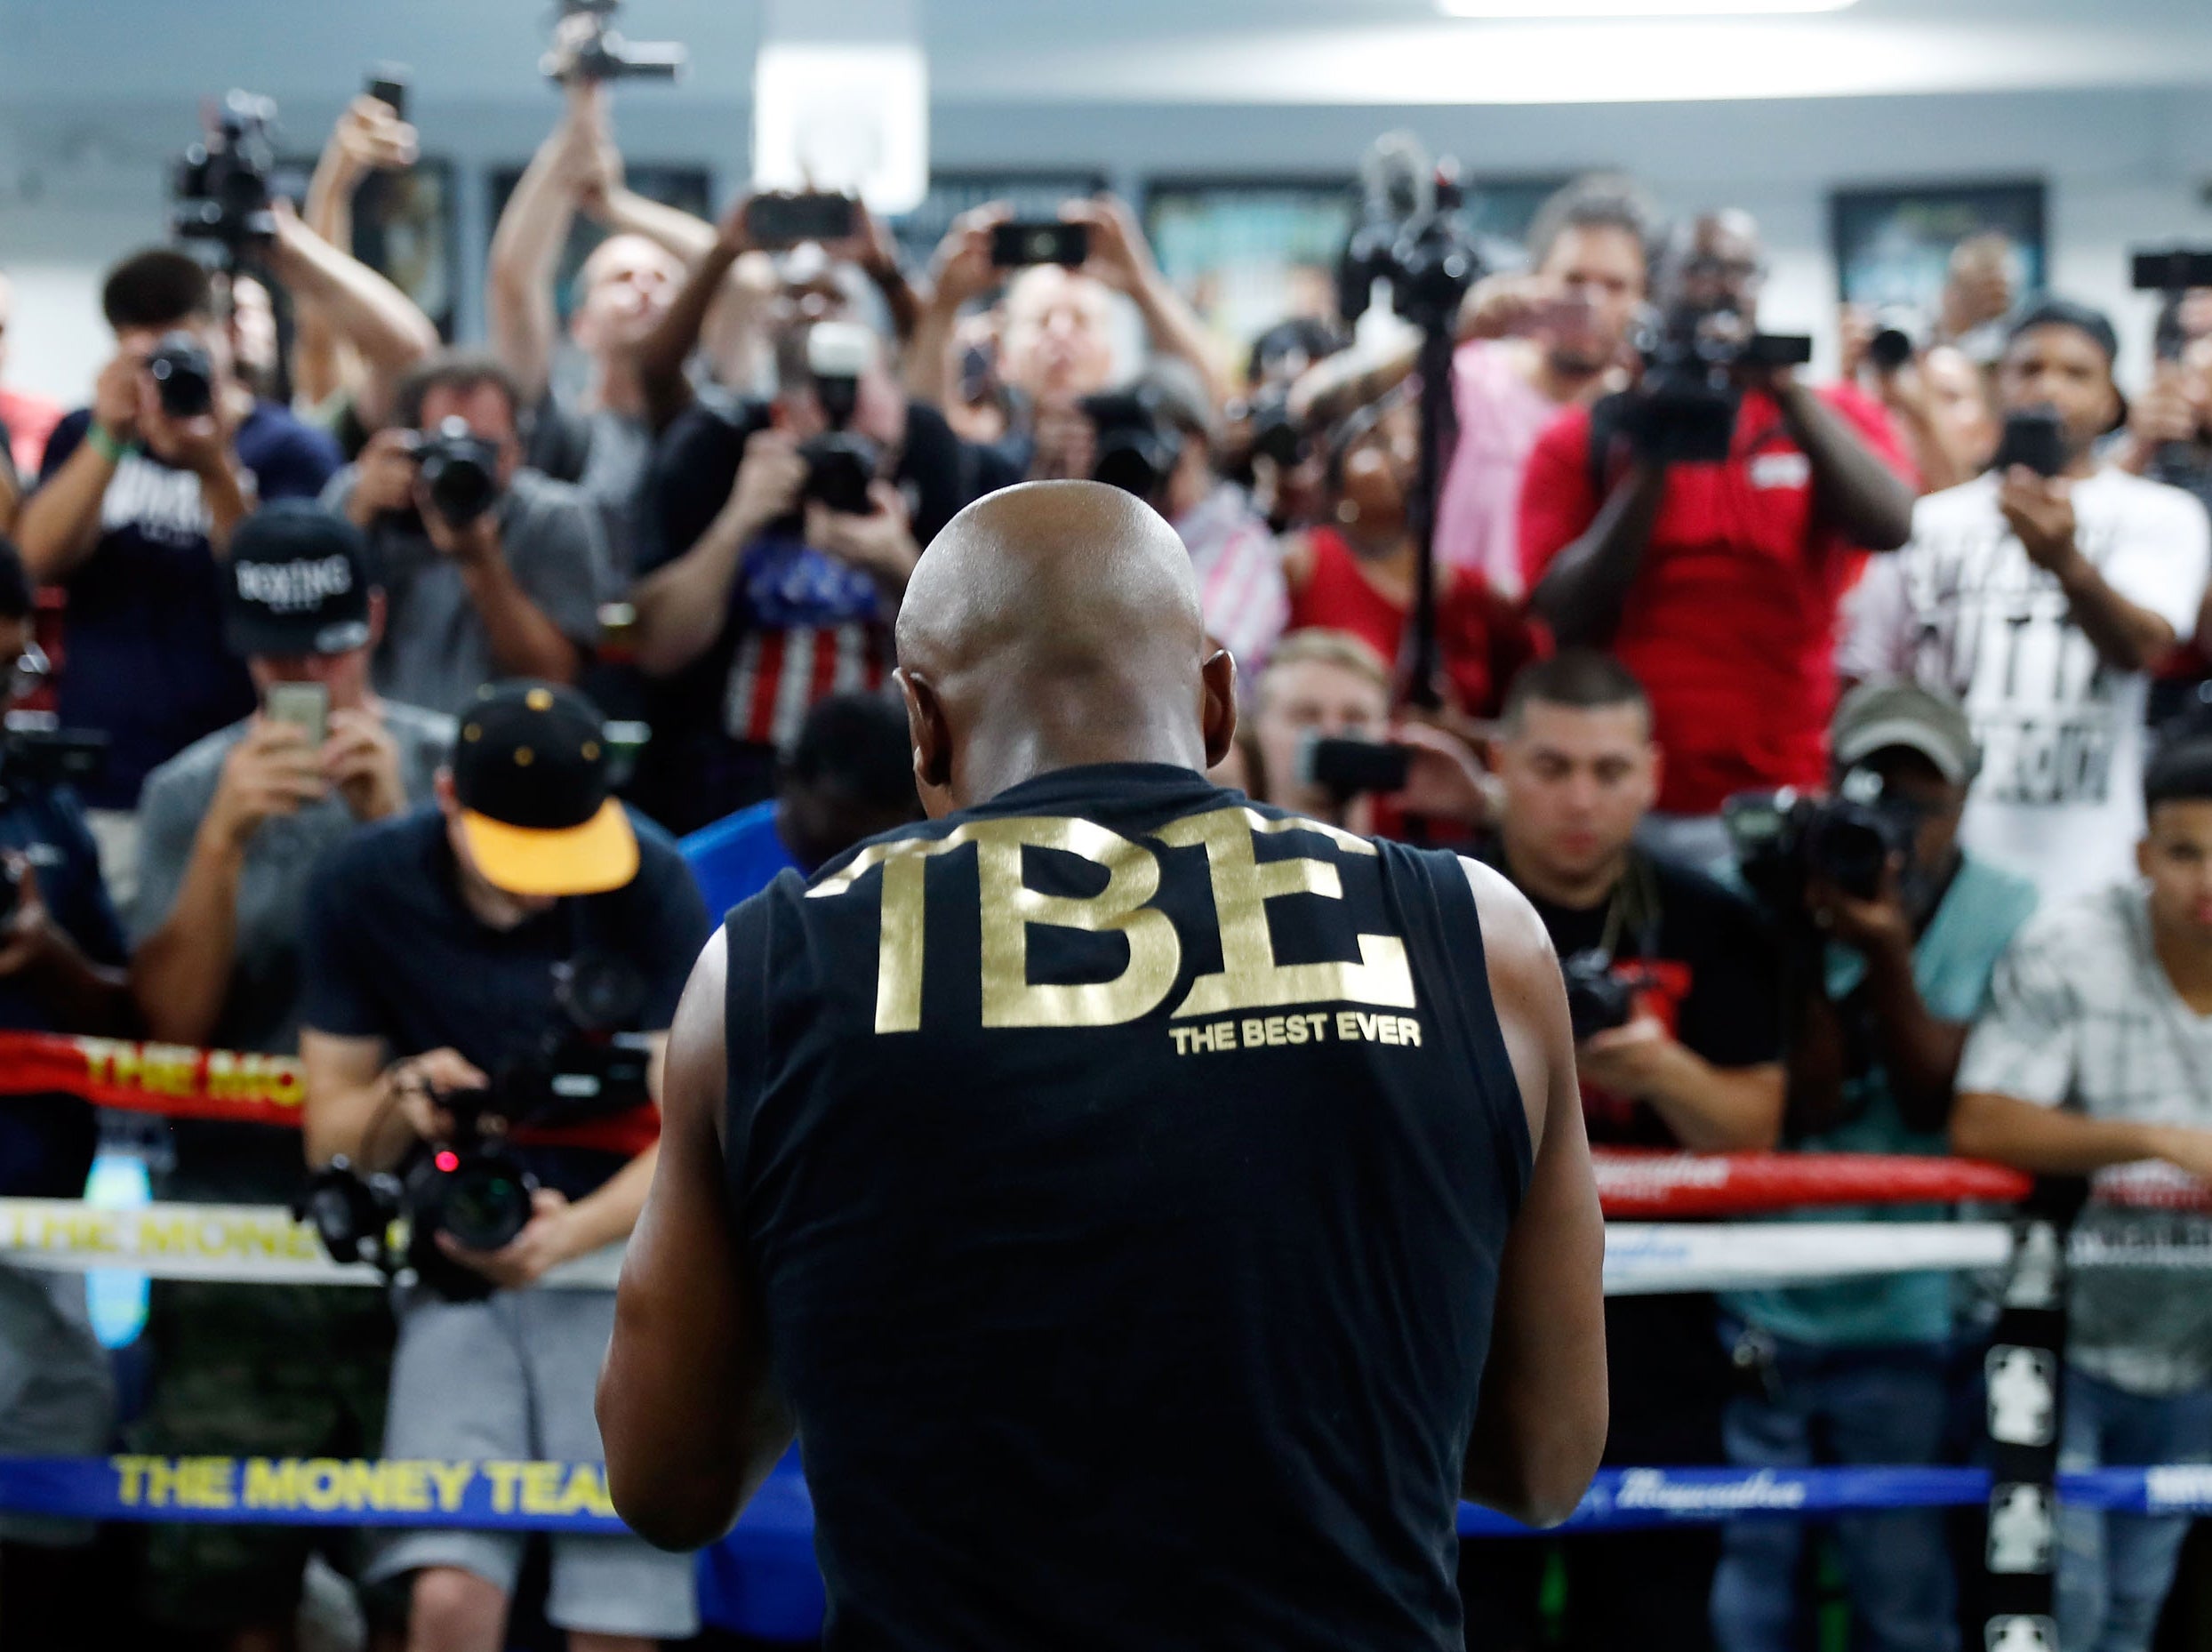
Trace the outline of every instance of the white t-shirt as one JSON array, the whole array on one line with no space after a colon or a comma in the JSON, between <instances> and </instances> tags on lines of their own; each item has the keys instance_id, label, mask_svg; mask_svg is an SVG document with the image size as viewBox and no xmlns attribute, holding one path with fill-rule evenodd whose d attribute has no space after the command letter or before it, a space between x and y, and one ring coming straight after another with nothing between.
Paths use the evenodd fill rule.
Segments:
<instances>
[{"instance_id":1,"label":"white t-shirt","mask_svg":"<svg viewBox=\"0 0 2212 1652\"><path fill-rule=\"evenodd\" d=\"M1999 511L1994 473L1917 501L1911 541L1892 556L1876 558L1847 604L1838 669L1847 678L1906 677L1960 698L1984 754L1961 829L1968 849L2033 879L2046 905L2136 877L2132 852L2144 827L2141 787L2148 678L2104 664L2088 638L2068 619L2068 601L2051 573L2033 565ZM2201 504L2184 492L2106 468L2073 486L2079 548L2120 595L2166 619L2183 638L2193 633L2212 557L2212 526Z\"/></svg>"}]
</instances>

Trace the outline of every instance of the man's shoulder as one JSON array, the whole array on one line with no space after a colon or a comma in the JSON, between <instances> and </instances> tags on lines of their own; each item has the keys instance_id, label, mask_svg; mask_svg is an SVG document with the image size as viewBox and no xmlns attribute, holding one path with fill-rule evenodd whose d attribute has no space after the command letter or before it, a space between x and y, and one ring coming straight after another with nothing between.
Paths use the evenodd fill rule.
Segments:
<instances>
[{"instance_id":1,"label":"man's shoulder","mask_svg":"<svg viewBox=\"0 0 2212 1652\"><path fill-rule=\"evenodd\" d=\"M380 714L389 728L427 744L437 743L450 744L457 735L458 721L453 715L423 708L408 702L386 699L380 703Z\"/></svg>"},{"instance_id":2,"label":"man's shoulder","mask_svg":"<svg viewBox=\"0 0 2212 1652\"><path fill-rule=\"evenodd\" d=\"M2026 877L1968 852L1962 855L1952 892L1965 900L1982 914L2008 917L2016 930L2035 912L2040 902L2036 885Z\"/></svg>"},{"instance_id":3,"label":"man's shoulder","mask_svg":"<svg viewBox=\"0 0 2212 1652\"><path fill-rule=\"evenodd\" d=\"M394 885L393 874L419 859L427 845L444 830L443 818L435 803L424 803L404 812L354 829L323 854L315 873L318 882L341 888Z\"/></svg>"},{"instance_id":4,"label":"man's shoulder","mask_svg":"<svg viewBox=\"0 0 2212 1652\"><path fill-rule=\"evenodd\" d=\"M2142 889L2134 884L2117 884L2041 908L2022 926L2014 942L2016 953L2047 958L2066 973L2094 976L2111 973L2114 954L2131 954L2145 899Z\"/></svg>"},{"instance_id":5,"label":"man's shoulder","mask_svg":"<svg viewBox=\"0 0 2212 1652\"><path fill-rule=\"evenodd\" d=\"M2104 465L2077 492L2077 499L2093 509L2101 507L2112 514L2124 516L2133 525L2202 533L2207 520L2204 504L2188 490L2136 474L2114 465Z\"/></svg>"},{"instance_id":6,"label":"man's shoulder","mask_svg":"<svg viewBox=\"0 0 2212 1652\"><path fill-rule=\"evenodd\" d=\"M597 520L597 509L579 485L560 479L526 466L517 470L509 484L509 494L517 524L527 527L547 526L567 520L586 523Z\"/></svg>"},{"instance_id":7,"label":"man's shoulder","mask_svg":"<svg viewBox=\"0 0 2212 1652\"><path fill-rule=\"evenodd\" d=\"M204 806L204 796L212 792L228 752L244 739L251 722L241 719L201 737L155 768L145 781L140 808L142 812L197 798Z\"/></svg>"},{"instance_id":8,"label":"man's shoulder","mask_svg":"<svg viewBox=\"0 0 2212 1652\"><path fill-rule=\"evenodd\" d=\"M1952 533L1967 528L2000 532L2004 525L1997 504L1997 483L1993 473L1985 472L1951 487L1921 496L1913 502L1911 541L1894 555L1908 557L1930 533Z\"/></svg>"}]
</instances>

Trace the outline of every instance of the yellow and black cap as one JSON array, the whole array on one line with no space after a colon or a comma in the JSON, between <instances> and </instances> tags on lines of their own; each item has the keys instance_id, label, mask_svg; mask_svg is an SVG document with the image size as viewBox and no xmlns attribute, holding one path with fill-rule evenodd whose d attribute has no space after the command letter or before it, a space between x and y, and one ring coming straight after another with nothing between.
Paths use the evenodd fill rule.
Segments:
<instances>
[{"instance_id":1,"label":"yellow and black cap","mask_svg":"<svg viewBox=\"0 0 2212 1652\"><path fill-rule=\"evenodd\" d=\"M572 689L541 682L514 681L483 686L462 716L452 769L464 835L476 866L493 885L513 894L537 896L585 895L621 888L636 876L639 856L637 838L622 806L609 795L608 756L601 714L589 701Z\"/></svg>"}]
</instances>

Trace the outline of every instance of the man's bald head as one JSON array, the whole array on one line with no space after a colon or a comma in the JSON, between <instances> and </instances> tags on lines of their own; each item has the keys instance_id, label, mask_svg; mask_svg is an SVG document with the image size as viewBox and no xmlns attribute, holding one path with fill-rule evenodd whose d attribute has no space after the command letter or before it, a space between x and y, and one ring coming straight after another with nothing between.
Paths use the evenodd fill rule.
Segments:
<instances>
[{"instance_id":1,"label":"man's bald head","mask_svg":"<svg viewBox=\"0 0 2212 1652\"><path fill-rule=\"evenodd\" d=\"M1224 746L1233 732L1233 711L1213 702L1233 698L1233 671L1224 656L1211 662L1189 554L1172 528L1150 508L1124 491L1086 480L1032 483L993 493L965 509L937 535L918 564L902 603L897 631L901 673L917 744L918 777L934 814L980 801L1030 774L1080 763L1147 760L1204 766L1217 734Z\"/></svg>"}]
</instances>

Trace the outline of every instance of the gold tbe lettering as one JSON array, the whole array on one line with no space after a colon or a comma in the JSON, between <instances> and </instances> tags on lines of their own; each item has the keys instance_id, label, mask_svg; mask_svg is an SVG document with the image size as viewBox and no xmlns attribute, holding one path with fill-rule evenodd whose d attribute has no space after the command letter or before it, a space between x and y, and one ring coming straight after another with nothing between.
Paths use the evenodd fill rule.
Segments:
<instances>
[{"instance_id":1,"label":"gold tbe lettering","mask_svg":"<svg viewBox=\"0 0 2212 1652\"><path fill-rule=\"evenodd\" d=\"M1172 986L1181 964L1181 943L1166 914L1146 906L1159 886L1159 862L1139 844L1092 822L1070 816L975 821L961 830L977 845L981 897L982 1022L986 1028L1110 1026L1134 1020L1158 1006ZM1129 959L1122 973L1110 981L1073 984L1032 984L1028 978L1028 931L1033 924L1123 936ZM1031 846L1077 855L1107 869L1107 887L1091 897L1043 894L1023 883L1023 851Z\"/></svg>"},{"instance_id":2,"label":"gold tbe lettering","mask_svg":"<svg viewBox=\"0 0 2212 1652\"><path fill-rule=\"evenodd\" d=\"M1206 848L1220 928L1223 968L1198 978L1174 1013L1174 1018L1219 1015L1228 1012L1318 1001L1342 1001L1407 1008L1417 1007L1405 944L1396 935L1358 934L1359 962L1333 961L1284 966L1275 959L1264 902L1301 892L1342 900L1342 878L1333 863L1302 855L1259 862L1254 850L1254 833L1310 830L1327 836L1341 851L1374 854L1374 846L1355 836L1302 819L1275 820L1234 806L1173 822L1156 835L1172 846Z\"/></svg>"}]
</instances>

